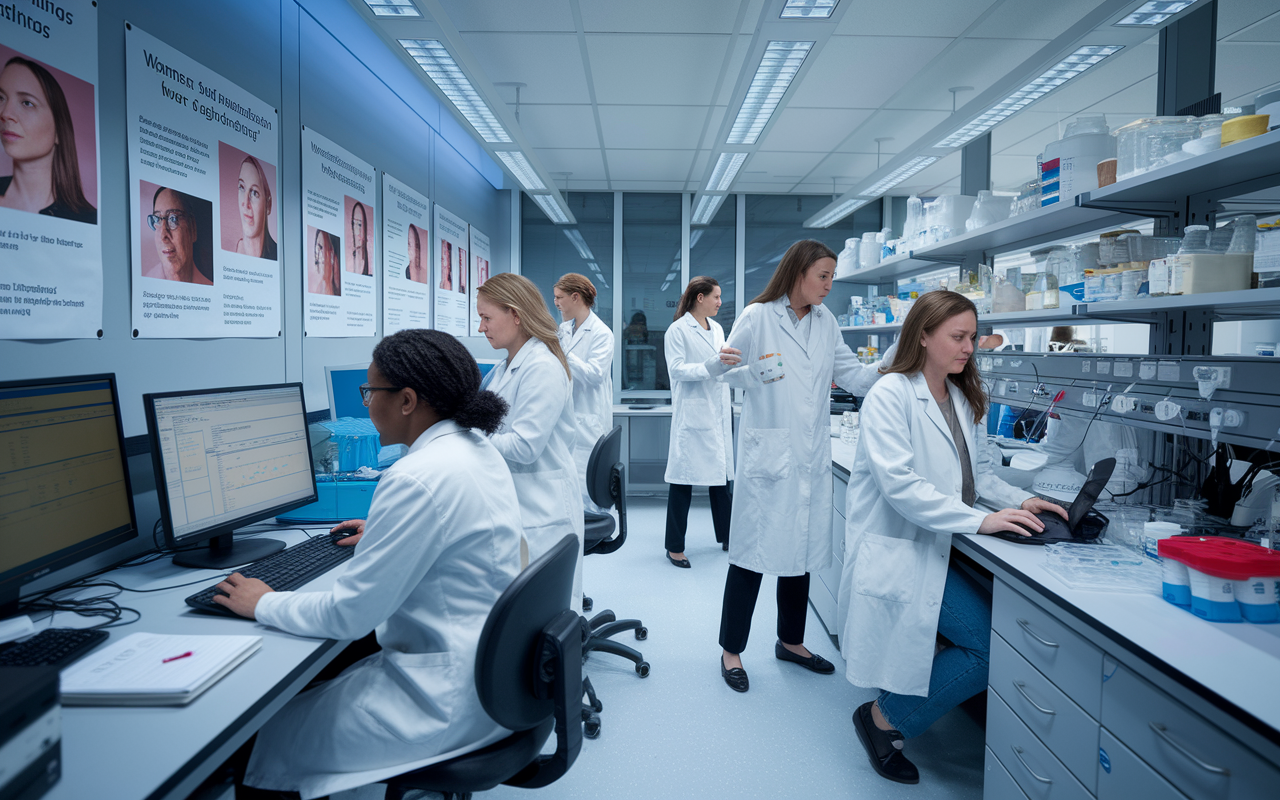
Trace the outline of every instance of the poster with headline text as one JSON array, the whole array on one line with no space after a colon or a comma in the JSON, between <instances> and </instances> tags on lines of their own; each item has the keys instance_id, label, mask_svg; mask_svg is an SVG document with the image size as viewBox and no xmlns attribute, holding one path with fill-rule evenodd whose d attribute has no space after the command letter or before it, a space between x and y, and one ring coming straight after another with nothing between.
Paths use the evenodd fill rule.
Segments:
<instances>
[{"instance_id":1,"label":"poster with headline text","mask_svg":"<svg viewBox=\"0 0 1280 800\"><path fill-rule=\"evenodd\" d=\"M490 266L491 250L489 237L473 226L469 226L469 233L471 256L471 263L469 287L469 336L480 336L479 327L480 322L476 308L477 290L490 277Z\"/></svg>"},{"instance_id":2,"label":"poster with headline text","mask_svg":"<svg viewBox=\"0 0 1280 800\"><path fill-rule=\"evenodd\" d=\"M434 275L433 282L435 293L435 328L458 337L468 336L468 311L467 272L469 241L467 222L436 204L434 217L436 232L436 246L432 258Z\"/></svg>"},{"instance_id":3,"label":"poster with headline text","mask_svg":"<svg viewBox=\"0 0 1280 800\"><path fill-rule=\"evenodd\" d=\"M32 2L0 3L0 177L0 339L92 338L101 336L103 292L98 112L98 11L90 0L60 0L57 4Z\"/></svg>"},{"instance_id":4,"label":"poster with headline text","mask_svg":"<svg viewBox=\"0 0 1280 800\"><path fill-rule=\"evenodd\" d=\"M388 336L402 329L430 327L431 298L430 255L430 204L427 198L384 172L382 176L383 208L383 335Z\"/></svg>"},{"instance_id":5,"label":"poster with headline text","mask_svg":"<svg viewBox=\"0 0 1280 800\"><path fill-rule=\"evenodd\" d=\"M131 245L133 335L142 338L276 337L282 333L281 274L279 247L280 199L277 183L279 148L278 113L272 106L135 26L126 22L126 94Z\"/></svg>"}]
</instances>

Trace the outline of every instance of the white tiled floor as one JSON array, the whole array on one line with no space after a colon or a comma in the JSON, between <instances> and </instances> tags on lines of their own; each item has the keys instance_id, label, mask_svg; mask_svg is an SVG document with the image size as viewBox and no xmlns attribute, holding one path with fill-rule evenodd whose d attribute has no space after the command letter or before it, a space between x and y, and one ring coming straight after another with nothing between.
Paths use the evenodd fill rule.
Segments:
<instances>
[{"instance_id":1,"label":"white tiled floor","mask_svg":"<svg viewBox=\"0 0 1280 800\"><path fill-rule=\"evenodd\" d=\"M535 792L502 786L482 796L494 800L581 798L642 799L691 797L938 798L976 799L982 796L983 731L964 710L953 711L922 736L908 742L906 752L921 770L921 785L905 786L882 780L872 770L850 722L853 709L876 693L850 685L843 677L843 660L810 607L806 645L836 664L836 675L820 676L773 658L776 617L773 579L765 577L753 622L752 637L743 659L752 684L748 694L736 694L723 683L717 666L720 607L728 557L714 541L706 495L694 499L686 551L693 567L685 571L668 564L663 549L665 498L636 498L629 501L629 539L620 550L608 556L589 556L585 563L585 591L594 598L596 610L611 608L621 617L640 617L649 629L649 640L637 643L628 632L620 640L639 648L653 667L649 678L640 679L628 661L606 654L593 654L584 665L604 705L601 737L585 741L576 763L562 780ZM381 786L337 794L333 800L374 800L383 796Z\"/></svg>"}]
</instances>

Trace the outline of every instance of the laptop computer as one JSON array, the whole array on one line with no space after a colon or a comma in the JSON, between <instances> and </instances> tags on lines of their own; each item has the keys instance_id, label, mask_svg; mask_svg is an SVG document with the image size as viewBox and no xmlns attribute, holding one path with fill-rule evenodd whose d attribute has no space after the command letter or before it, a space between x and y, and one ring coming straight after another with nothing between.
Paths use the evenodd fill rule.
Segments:
<instances>
[{"instance_id":1,"label":"laptop computer","mask_svg":"<svg viewBox=\"0 0 1280 800\"><path fill-rule=\"evenodd\" d=\"M1052 512L1040 512L1035 515L1045 526L1043 531L1037 532L1027 529L1031 535L1025 536L1009 531L1000 532L995 535L1016 543L1038 545L1060 541L1093 542L1099 537L1109 522L1108 518L1092 509L1111 476L1116 465L1116 458L1106 458L1094 464L1089 473L1084 484L1069 508L1067 521Z\"/></svg>"}]
</instances>

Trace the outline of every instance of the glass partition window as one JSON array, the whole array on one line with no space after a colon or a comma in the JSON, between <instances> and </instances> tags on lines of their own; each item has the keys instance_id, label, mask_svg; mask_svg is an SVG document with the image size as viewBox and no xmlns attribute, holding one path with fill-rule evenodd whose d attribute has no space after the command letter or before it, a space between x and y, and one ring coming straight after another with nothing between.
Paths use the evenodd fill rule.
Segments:
<instances>
[{"instance_id":1,"label":"glass partition window","mask_svg":"<svg viewBox=\"0 0 1280 800\"><path fill-rule=\"evenodd\" d=\"M522 194L521 273L532 281L541 291L554 318L560 323L560 317L553 303L553 288L556 281L566 273L576 272L590 278L598 293L593 311L612 329L614 300L613 273L613 222L614 198L612 193L603 192L595 193L569 192L567 201L577 221L576 225L554 225L528 195Z\"/></svg>"},{"instance_id":2,"label":"glass partition window","mask_svg":"<svg viewBox=\"0 0 1280 800\"><path fill-rule=\"evenodd\" d=\"M624 396L670 390L664 351L664 335L673 318L683 287L680 280L681 264L681 195L677 193L628 193L623 195L622 268L621 318L624 328L621 336L622 356L622 392Z\"/></svg>"},{"instance_id":3,"label":"glass partition window","mask_svg":"<svg viewBox=\"0 0 1280 800\"><path fill-rule=\"evenodd\" d=\"M846 240L855 237L860 239L863 233L881 230L881 204L877 202L865 206L826 229L808 229L803 227L803 222L831 202L831 195L748 195L745 204L745 237L744 300L747 304L764 289L786 251L795 242L804 239L814 239L824 242L837 254L844 249Z\"/></svg>"},{"instance_id":4,"label":"glass partition window","mask_svg":"<svg viewBox=\"0 0 1280 800\"><path fill-rule=\"evenodd\" d=\"M689 277L708 276L719 282L722 293L722 306L715 319L723 327L727 337L737 313L735 298L736 282L736 196L730 195L725 200L709 225L692 227L690 231L690 256Z\"/></svg>"}]
</instances>

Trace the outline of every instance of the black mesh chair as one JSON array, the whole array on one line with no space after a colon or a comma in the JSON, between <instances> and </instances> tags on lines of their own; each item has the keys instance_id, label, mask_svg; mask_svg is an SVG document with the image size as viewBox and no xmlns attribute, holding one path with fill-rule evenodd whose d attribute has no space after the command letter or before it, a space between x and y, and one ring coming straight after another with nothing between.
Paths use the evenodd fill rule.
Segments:
<instances>
[{"instance_id":1,"label":"black mesh chair","mask_svg":"<svg viewBox=\"0 0 1280 800\"><path fill-rule=\"evenodd\" d=\"M399 800L411 789L441 792L448 798L469 798L473 792L489 790L501 784L530 788L546 786L565 774L581 750L582 732L579 716L582 651L581 617L569 608L577 553L577 538L570 534L522 572L503 593L488 616L480 637L475 671L477 690L484 709L499 724L515 733L481 749L386 780L386 800ZM554 727L558 743L554 754L540 755Z\"/></svg>"}]
</instances>

